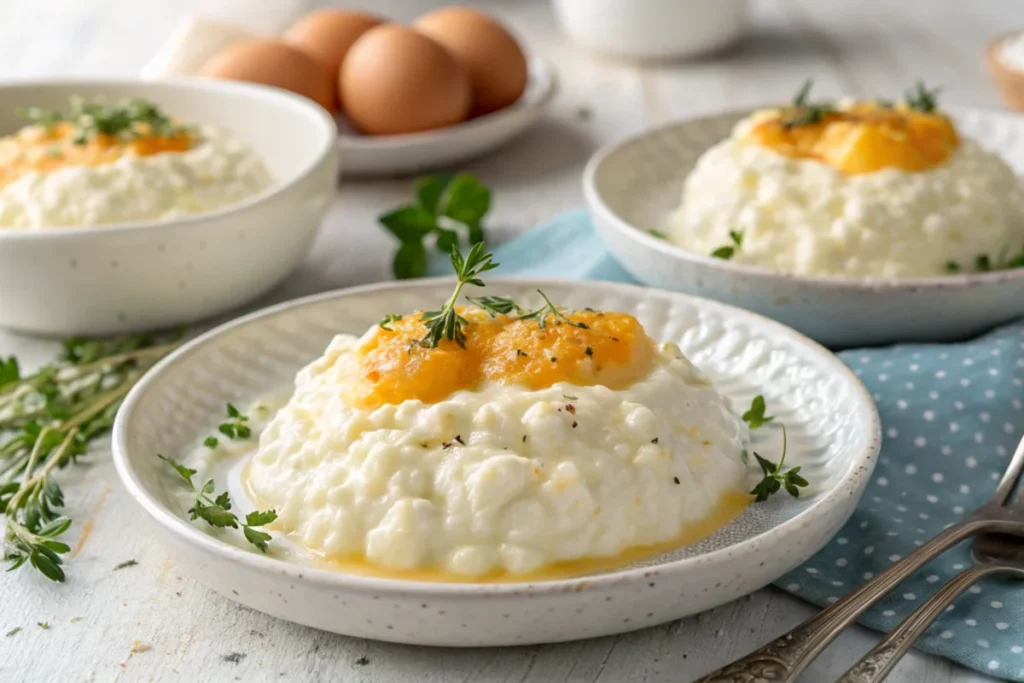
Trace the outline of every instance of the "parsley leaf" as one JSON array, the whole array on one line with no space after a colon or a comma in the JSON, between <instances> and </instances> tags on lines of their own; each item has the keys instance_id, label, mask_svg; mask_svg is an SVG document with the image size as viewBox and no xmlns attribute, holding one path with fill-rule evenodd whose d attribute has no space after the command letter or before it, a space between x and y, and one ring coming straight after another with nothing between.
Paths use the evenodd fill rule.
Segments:
<instances>
[{"instance_id":1,"label":"parsley leaf","mask_svg":"<svg viewBox=\"0 0 1024 683\"><path fill-rule=\"evenodd\" d=\"M450 252L459 245L463 233L471 246L484 242L483 220L491 206L491 191L470 174L461 173L453 176L434 175L417 178L414 187L415 203L404 205L379 216L378 221L401 242L393 260L393 274L401 279L423 276L426 270L427 260L426 238L433 236L438 249L443 252Z\"/></svg>"}]
</instances>

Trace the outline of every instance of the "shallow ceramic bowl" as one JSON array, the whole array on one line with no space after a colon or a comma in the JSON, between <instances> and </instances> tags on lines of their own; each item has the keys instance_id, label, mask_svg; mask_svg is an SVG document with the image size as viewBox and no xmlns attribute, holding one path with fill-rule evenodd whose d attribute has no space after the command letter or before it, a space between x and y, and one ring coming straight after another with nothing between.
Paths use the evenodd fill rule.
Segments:
<instances>
[{"instance_id":1,"label":"shallow ceramic bowl","mask_svg":"<svg viewBox=\"0 0 1024 683\"><path fill-rule=\"evenodd\" d=\"M529 78L526 89L518 101L503 109L459 124L435 130L404 135L378 136L359 135L349 129L343 118L339 116L339 126L343 129L338 138L338 145L345 161L342 170L344 176L361 177L403 175L442 168L482 155L501 146L536 122L553 99L557 89L556 75L548 63L536 56L528 60Z\"/></svg>"},{"instance_id":2,"label":"shallow ceramic bowl","mask_svg":"<svg viewBox=\"0 0 1024 683\"><path fill-rule=\"evenodd\" d=\"M4 85L0 89L0 133L8 134L24 125L14 111L24 105L66 109L70 95L101 96L110 101L128 97L150 98L182 121L220 125L254 148L277 181L261 194L220 210L167 221L24 231L0 230L0 326L36 333L100 335L166 327L199 320L240 305L255 298L284 278L305 255L335 190L338 161L335 124L326 112L306 99L275 89L248 84L205 81L82 80Z\"/></svg>"},{"instance_id":3,"label":"shallow ceramic bowl","mask_svg":"<svg viewBox=\"0 0 1024 683\"><path fill-rule=\"evenodd\" d=\"M729 135L735 123L751 112L743 111L674 122L609 145L595 155L584 172L584 189L587 205L598 232L610 251L637 279L649 285L704 296L752 310L785 323L824 344L835 347L880 344L901 341L945 341L963 338L1024 314L1024 269L897 280L864 280L830 277L799 276L738 264L693 252L650 235L647 230L660 228L681 200L683 183L703 152ZM1013 115L974 109L953 109L961 134L1002 155L1018 172L1024 171L1024 119Z\"/></svg>"},{"instance_id":4,"label":"shallow ceramic bowl","mask_svg":"<svg viewBox=\"0 0 1024 683\"><path fill-rule=\"evenodd\" d=\"M782 496L748 508L740 517L705 540L627 568L572 579L530 583L429 583L353 576L288 562L276 556L290 541L276 537L267 556L237 546L187 521L181 483L156 454L182 458L213 430L227 400L243 405L289 385L296 371L321 354L336 332L360 334L380 320L382 312L431 307L451 294L451 279L369 286L320 295L281 305L222 326L191 342L155 367L134 389L119 412L113 435L114 461L123 484L153 523L156 537L168 546L178 564L223 596L281 618L347 635L424 645L475 646L550 642L597 636L651 626L705 610L758 589L809 558L834 535L851 514L872 472L879 445L879 419L870 397L852 372L825 349L778 323L738 309L681 294L610 283L554 281L494 280L485 292L528 298L538 286L565 306L627 311L636 315L656 340L675 341L737 406L747 405L755 394L764 393L770 410L789 431L789 464L800 464L814 489L798 500ZM755 431L755 448L768 457L779 458L781 431L775 426ZM217 489L231 488L231 481L218 474Z\"/></svg>"}]
</instances>

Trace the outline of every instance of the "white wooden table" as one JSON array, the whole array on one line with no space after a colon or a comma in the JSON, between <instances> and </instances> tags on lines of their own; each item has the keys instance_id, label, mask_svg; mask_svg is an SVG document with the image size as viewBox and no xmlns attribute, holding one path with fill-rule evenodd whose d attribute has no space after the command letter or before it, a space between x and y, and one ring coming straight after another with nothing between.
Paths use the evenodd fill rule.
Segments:
<instances>
[{"instance_id":1,"label":"white wooden table","mask_svg":"<svg viewBox=\"0 0 1024 683\"><path fill-rule=\"evenodd\" d=\"M687 681L748 651L813 614L815 608L770 588L702 615L636 633L568 644L503 649L441 650L362 641L305 628L250 611L208 591L181 571L151 536L141 512L121 490L105 449L98 449L92 465L64 473L74 546L66 585L54 585L28 570L0 576L0 681L233 681L648 681ZM603 143L672 117L786 99L803 79L812 75L823 94L896 96L916 78L944 86L945 101L982 106L1000 105L983 68L982 49L990 35L1024 24L1024 4L1018 0L754 0L754 24L742 46L716 57L675 66L633 66L587 57L560 41L547 0L492 0L480 4L505 18L531 46L557 65L562 89L549 119L504 150L467 166L495 190L496 207L490 222L493 239L505 239L564 209L581 204L580 172L589 155ZM169 33L176 19L210 0L4 0L0 17L0 78L135 74ZM408 179L343 184L314 249L299 271L269 299L274 300L386 278L391 244L374 222L376 214L409 197ZM806 680L827 681L844 671L877 637L865 629L852 629L811 668ZM960 682L989 680L940 659L914 653L892 675L894 681ZM55 343L0 333L0 355L18 354L26 366L46 361L54 352ZM361 4L403 20L442 2L427 0L378 0ZM115 571L115 565L131 558L139 565ZM279 0L250 1L274 10ZM14 627L23 629L9 638L2 635Z\"/></svg>"}]
</instances>

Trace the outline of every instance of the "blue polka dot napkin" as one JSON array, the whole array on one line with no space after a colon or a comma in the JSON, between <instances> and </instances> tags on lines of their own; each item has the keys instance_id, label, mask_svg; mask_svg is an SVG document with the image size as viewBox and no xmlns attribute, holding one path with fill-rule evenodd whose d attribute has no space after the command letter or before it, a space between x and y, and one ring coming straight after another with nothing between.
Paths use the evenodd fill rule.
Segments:
<instances>
[{"instance_id":1,"label":"blue polka dot napkin","mask_svg":"<svg viewBox=\"0 0 1024 683\"><path fill-rule=\"evenodd\" d=\"M966 343L943 345L910 345L840 352L838 356L858 374L875 398L883 423L883 445L874 477L851 520L824 549L803 566L779 579L775 585L814 604L826 606L983 503L994 489L1024 428L1024 325L1018 322ZM1024 683L1024 582L990 580L974 586L917 641L917 647L995 676ZM495 248L495 260L502 264L497 273L635 282L601 244L584 210L564 213L527 234ZM970 567L969 547L962 543L912 577L860 620L865 626L887 632L963 568ZM438 263L436 273L446 273L446 265Z\"/></svg>"}]
</instances>

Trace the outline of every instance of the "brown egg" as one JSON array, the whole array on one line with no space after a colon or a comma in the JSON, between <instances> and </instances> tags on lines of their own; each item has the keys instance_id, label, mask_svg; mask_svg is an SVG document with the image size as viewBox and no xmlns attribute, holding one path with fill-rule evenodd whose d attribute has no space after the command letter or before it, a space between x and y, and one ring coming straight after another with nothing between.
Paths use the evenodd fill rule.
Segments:
<instances>
[{"instance_id":1,"label":"brown egg","mask_svg":"<svg viewBox=\"0 0 1024 683\"><path fill-rule=\"evenodd\" d=\"M359 38L351 48L343 63L339 80L341 99L345 104L345 111L353 125L362 132L374 135L394 135L435 129L461 122L467 117L471 105L470 82L466 72L449 52L438 43L410 28L395 24L386 24L369 30Z\"/></svg>"},{"instance_id":2,"label":"brown egg","mask_svg":"<svg viewBox=\"0 0 1024 683\"><path fill-rule=\"evenodd\" d=\"M478 10L466 7L447 7L429 13L417 19L412 26L444 45L462 64L469 72L472 86L473 106L473 116L489 113L510 105L520 97L526 88L528 73L525 55L514 37L495 19Z\"/></svg>"},{"instance_id":3,"label":"brown egg","mask_svg":"<svg viewBox=\"0 0 1024 683\"><path fill-rule=\"evenodd\" d=\"M302 50L319 61L327 68L333 79L337 80L341 65L350 47L363 33L385 21L381 18L361 11L334 9L324 9L303 16L282 35L284 41Z\"/></svg>"},{"instance_id":4,"label":"brown egg","mask_svg":"<svg viewBox=\"0 0 1024 683\"><path fill-rule=\"evenodd\" d=\"M329 111L333 107L336 97L336 84L334 76L318 61L304 52L281 41L268 39L252 39L233 44L213 56L199 71L200 76L249 82L278 87L312 99Z\"/></svg>"}]
</instances>

